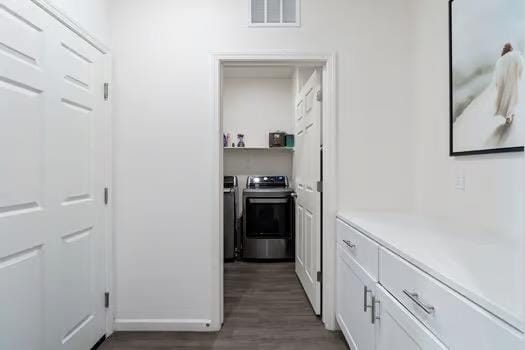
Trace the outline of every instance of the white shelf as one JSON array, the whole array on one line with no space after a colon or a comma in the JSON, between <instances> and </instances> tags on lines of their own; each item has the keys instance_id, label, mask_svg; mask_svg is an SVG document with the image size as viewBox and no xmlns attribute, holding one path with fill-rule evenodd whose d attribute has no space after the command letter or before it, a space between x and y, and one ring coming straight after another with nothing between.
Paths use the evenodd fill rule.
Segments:
<instances>
[{"instance_id":1,"label":"white shelf","mask_svg":"<svg viewBox=\"0 0 525 350\"><path fill-rule=\"evenodd\" d=\"M295 148L287 147L224 147L224 150L232 150L247 151L254 150L273 151L286 151L293 152Z\"/></svg>"}]
</instances>

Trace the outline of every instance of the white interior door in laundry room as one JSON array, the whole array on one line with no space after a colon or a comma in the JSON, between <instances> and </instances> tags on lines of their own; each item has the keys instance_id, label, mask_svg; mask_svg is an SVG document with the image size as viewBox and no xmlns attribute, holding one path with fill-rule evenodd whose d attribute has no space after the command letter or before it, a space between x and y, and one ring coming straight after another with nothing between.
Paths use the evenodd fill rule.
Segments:
<instances>
[{"instance_id":1,"label":"white interior door in laundry room","mask_svg":"<svg viewBox=\"0 0 525 350\"><path fill-rule=\"evenodd\" d=\"M106 143L105 120L108 115L105 106L104 81L107 64L103 54L52 16L34 0L0 0L0 310L0 349L26 350L89 349L104 335L106 327L105 294L106 287L105 218L104 190L106 181L105 170Z\"/></svg>"},{"instance_id":2,"label":"white interior door in laundry room","mask_svg":"<svg viewBox=\"0 0 525 350\"><path fill-rule=\"evenodd\" d=\"M321 195L318 184L321 180L321 127L322 123L321 92L321 73L315 70L298 94L296 105L295 131L296 135L294 165L294 181L297 195L296 204L296 272L314 310L318 316L321 312L321 280L320 276L321 268Z\"/></svg>"}]
</instances>

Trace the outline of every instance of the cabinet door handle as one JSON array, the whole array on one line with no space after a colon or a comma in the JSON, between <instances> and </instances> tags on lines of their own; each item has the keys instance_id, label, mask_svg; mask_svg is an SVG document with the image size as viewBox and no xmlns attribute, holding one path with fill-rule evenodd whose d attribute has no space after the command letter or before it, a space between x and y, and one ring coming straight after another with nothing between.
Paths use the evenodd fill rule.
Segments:
<instances>
[{"instance_id":1,"label":"cabinet door handle","mask_svg":"<svg viewBox=\"0 0 525 350\"><path fill-rule=\"evenodd\" d=\"M429 314L429 315L434 313L435 311L435 307L431 305L424 304L421 300L418 294L419 293L411 292L407 291L409 290L403 290L403 293L411 300L422 309L423 309L425 313Z\"/></svg>"},{"instance_id":2,"label":"cabinet door handle","mask_svg":"<svg viewBox=\"0 0 525 350\"><path fill-rule=\"evenodd\" d=\"M352 249L356 247L356 244L352 243L352 242L347 240L343 240L343 241L348 247Z\"/></svg>"},{"instance_id":3,"label":"cabinet door handle","mask_svg":"<svg viewBox=\"0 0 525 350\"><path fill-rule=\"evenodd\" d=\"M371 318L371 323L374 324L375 324L376 320L379 320L380 318L381 317L377 316L377 305L381 304L380 303L380 301L375 298L377 297L373 296L372 297L372 302L371 309L372 307Z\"/></svg>"},{"instance_id":4,"label":"cabinet door handle","mask_svg":"<svg viewBox=\"0 0 525 350\"><path fill-rule=\"evenodd\" d=\"M370 306L371 308L372 306L373 305L369 305L368 302L368 293L372 293L373 292L366 287L368 286L364 286L364 296L363 307L365 314Z\"/></svg>"}]
</instances>

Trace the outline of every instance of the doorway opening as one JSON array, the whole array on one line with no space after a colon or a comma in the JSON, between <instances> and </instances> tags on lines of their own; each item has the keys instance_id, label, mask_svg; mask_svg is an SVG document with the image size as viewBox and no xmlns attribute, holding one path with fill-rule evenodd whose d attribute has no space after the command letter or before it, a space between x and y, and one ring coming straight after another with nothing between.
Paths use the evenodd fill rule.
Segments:
<instances>
[{"instance_id":1,"label":"doorway opening","mask_svg":"<svg viewBox=\"0 0 525 350\"><path fill-rule=\"evenodd\" d=\"M256 293L265 291L268 301L277 302L284 288L303 290L302 297L310 306L313 315L321 316L326 328L335 330L334 295L335 235L334 230L336 202L335 183L335 108L334 59L332 55L307 56L274 54L234 55L214 55L213 64L213 113L216 123L214 134L219 144L214 153L217 169L217 210L214 230L218 232L213 253L217 259L215 305L216 314L211 323L212 328L220 329L224 321L225 297L229 300L240 296L231 294L232 289L239 292L239 285L249 283L260 286ZM226 317L231 311L231 305L226 304Z\"/></svg>"}]
</instances>

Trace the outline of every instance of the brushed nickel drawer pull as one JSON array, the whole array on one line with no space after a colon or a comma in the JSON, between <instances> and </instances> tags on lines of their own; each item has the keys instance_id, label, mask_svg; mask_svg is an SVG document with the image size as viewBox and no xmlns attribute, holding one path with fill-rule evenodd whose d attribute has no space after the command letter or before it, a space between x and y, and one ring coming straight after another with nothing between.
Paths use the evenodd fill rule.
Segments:
<instances>
[{"instance_id":1,"label":"brushed nickel drawer pull","mask_svg":"<svg viewBox=\"0 0 525 350\"><path fill-rule=\"evenodd\" d=\"M352 242L347 240L343 240L343 241L348 247L352 249L356 247L356 244L352 243Z\"/></svg>"},{"instance_id":2,"label":"brushed nickel drawer pull","mask_svg":"<svg viewBox=\"0 0 525 350\"><path fill-rule=\"evenodd\" d=\"M365 314L369 308L374 306L368 304L368 296L369 292L371 295L372 291L373 290L369 290L367 286L364 286L364 296L363 307Z\"/></svg>"},{"instance_id":3,"label":"brushed nickel drawer pull","mask_svg":"<svg viewBox=\"0 0 525 350\"><path fill-rule=\"evenodd\" d=\"M427 305L422 302L418 294L419 293L412 292L406 291L408 290L403 290L403 293L417 305L422 309L429 315L434 313L435 311L435 307L431 305Z\"/></svg>"},{"instance_id":4,"label":"brushed nickel drawer pull","mask_svg":"<svg viewBox=\"0 0 525 350\"><path fill-rule=\"evenodd\" d=\"M375 324L376 320L380 320L380 318L381 317L377 316L377 307L380 303L380 301L374 296L372 296L372 306L371 319L371 323L374 324Z\"/></svg>"}]
</instances>

